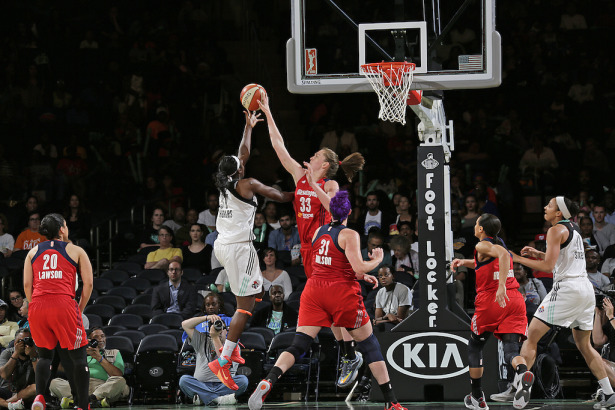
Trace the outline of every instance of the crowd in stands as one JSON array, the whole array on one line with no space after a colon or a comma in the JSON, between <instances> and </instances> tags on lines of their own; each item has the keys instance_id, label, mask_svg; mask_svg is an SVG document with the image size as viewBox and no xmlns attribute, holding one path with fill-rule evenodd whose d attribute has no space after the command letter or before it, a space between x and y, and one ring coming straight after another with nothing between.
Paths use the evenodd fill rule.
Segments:
<instances>
[{"instance_id":1,"label":"crowd in stands","mask_svg":"<svg viewBox=\"0 0 615 410\"><path fill-rule=\"evenodd\" d=\"M265 17L255 4L240 13L233 6L186 0L180 4L134 2L111 7L104 3L56 1L48 4L11 1L4 4L0 66L0 273L18 285L25 252L45 239L38 233L41 217L52 211L65 215L72 242L91 252L90 227L108 215L145 203L152 215L145 227L135 227L134 240L120 253L135 265L111 287L135 287L123 295L124 307L113 306L111 317L89 312L91 337L99 341L115 333L108 321L130 305L147 305L141 325L147 326L152 315L179 314L184 321L206 311L211 294L228 295L223 272L213 252L218 195L210 177L222 153L231 153L241 135L242 119L240 108L233 97L244 83L261 80L247 77L230 60L218 33L222 31L229 41L242 41L240 26L245 16L268 27L262 34L281 44L288 36L285 24L273 24L269 19L287 20L287 9ZM537 250L545 247L545 230L533 225L536 236L528 239L522 232L524 216L539 213L549 195L565 195L580 203L582 212L577 218L586 246L587 267L592 283L602 290L611 290L615 271L615 185L609 160L615 153L613 54L604 51L605 38L614 37L615 6L606 0L592 2L526 0L498 3L497 27L503 38L503 84L497 89L446 92L446 115L455 120L455 148L451 163L451 223L456 254L471 258L476 241L472 229L477 218L485 211L500 216L505 226L501 236L514 251L531 242ZM387 249L382 265L372 273L380 278L381 288L374 291L363 285L364 299L377 330L386 331L417 307L419 280L416 192L416 130L377 122L375 95L307 96L296 104L310 147L330 147L339 153L359 151L367 158L362 178L339 183L353 194L353 210L348 225L361 233L364 259L374 246ZM293 209L268 201L256 214L254 232L268 295L251 321L277 332L294 327L304 277ZM27 305L20 290L4 289L0 309L0 377L0 407L30 384L21 376L7 383L8 370L22 376L33 354L27 343ZM552 285L552 274L514 267L530 313ZM473 308L473 270L455 273L456 300L467 311ZM246 173L262 172L281 189L289 190L293 181L255 154ZM106 394L92 391L98 401L126 399L121 383ZM102 280L92 296L92 306L102 305L96 299L114 293ZM105 349L105 360L122 372L122 356ZM215 302L231 316L233 297ZM71 400L64 384L56 388L58 399ZM94 373L102 381L112 374L102 365ZM611 325L612 308L600 311L605 325ZM95 368L100 354L92 348L89 365ZM262 142L254 141L257 149L266 150ZM131 276L147 281L140 286ZM356 118L355 124L341 119Z\"/></svg>"}]
</instances>

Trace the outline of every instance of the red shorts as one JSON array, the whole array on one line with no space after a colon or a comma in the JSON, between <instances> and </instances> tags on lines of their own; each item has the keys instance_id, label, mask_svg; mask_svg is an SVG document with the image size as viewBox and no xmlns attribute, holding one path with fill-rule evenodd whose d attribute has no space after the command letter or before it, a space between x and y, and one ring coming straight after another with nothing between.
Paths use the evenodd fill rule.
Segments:
<instances>
[{"instance_id":1,"label":"red shorts","mask_svg":"<svg viewBox=\"0 0 615 410\"><path fill-rule=\"evenodd\" d=\"M364 325L369 321L369 317L365 309L360 286L358 282L354 281L333 282L320 279L310 278L307 282L301 295L298 320L298 326L316 326L327 327L333 326L355 329Z\"/></svg>"},{"instance_id":2,"label":"red shorts","mask_svg":"<svg viewBox=\"0 0 615 410\"><path fill-rule=\"evenodd\" d=\"M32 336L36 345L53 351L59 341L61 348L72 350L85 346L88 342L81 315L77 302L69 296L47 295L35 297L29 305L28 315L28 319Z\"/></svg>"},{"instance_id":3,"label":"red shorts","mask_svg":"<svg viewBox=\"0 0 615 410\"><path fill-rule=\"evenodd\" d=\"M510 300L506 300L506 305L503 309L495 300L495 293L482 293L477 295L475 303L475 312L472 319L471 328L472 332L477 335L481 335L485 332L492 332L499 339L501 334L521 334L524 341L527 337L527 321L525 301L523 295L516 289L507 289L507 295Z\"/></svg>"},{"instance_id":4,"label":"red shorts","mask_svg":"<svg viewBox=\"0 0 615 410\"><path fill-rule=\"evenodd\" d=\"M301 244L300 252L302 257L304 269L307 278L310 278L311 275L313 270L312 265L312 248L311 244Z\"/></svg>"}]
</instances>

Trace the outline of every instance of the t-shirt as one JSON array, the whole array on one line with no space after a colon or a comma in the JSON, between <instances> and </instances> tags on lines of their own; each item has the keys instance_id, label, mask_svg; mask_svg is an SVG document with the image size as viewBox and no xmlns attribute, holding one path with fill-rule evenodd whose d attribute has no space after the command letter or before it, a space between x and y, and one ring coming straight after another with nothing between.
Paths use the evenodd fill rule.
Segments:
<instances>
[{"instance_id":1,"label":"t-shirt","mask_svg":"<svg viewBox=\"0 0 615 410\"><path fill-rule=\"evenodd\" d=\"M398 308L400 306L412 306L412 293L408 287L400 283L396 283L394 289L390 291L383 287L378 292L375 300L376 308L382 308L385 315L390 313L397 314Z\"/></svg>"},{"instance_id":2,"label":"t-shirt","mask_svg":"<svg viewBox=\"0 0 615 410\"><path fill-rule=\"evenodd\" d=\"M212 360L216 359L217 355L214 349L213 343L209 334L194 331L192 338L189 339L190 343L193 347L196 354L196 363L194 377L201 382L210 382L221 383L215 374L209 369L208 364ZM233 362L230 372L232 377L235 376L238 365L238 363Z\"/></svg>"},{"instance_id":3,"label":"t-shirt","mask_svg":"<svg viewBox=\"0 0 615 410\"><path fill-rule=\"evenodd\" d=\"M199 213L197 223L207 226L216 226L216 222L217 214L212 215L209 209L207 209Z\"/></svg>"},{"instance_id":4,"label":"t-shirt","mask_svg":"<svg viewBox=\"0 0 615 410\"><path fill-rule=\"evenodd\" d=\"M4 233L6 234L0 235L0 252L3 252L7 250L13 250L15 242L13 236L8 233Z\"/></svg>"},{"instance_id":5,"label":"t-shirt","mask_svg":"<svg viewBox=\"0 0 615 410\"><path fill-rule=\"evenodd\" d=\"M268 291L272 285L279 285L283 287L284 293L284 300L287 300L293 290L292 287L292 283L289 275L286 271L282 271L280 275L271 282L263 276L263 287L264 291Z\"/></svg>"},{"instance_id":6,"label":"t-shirt","mask_svg":"<svg viewBox=\"0 0 615 410\"><path fill-rule=\"evenodd\" d=\"M104 369L101 363L89 355L87 358L87 362L90 372L90 378L94 378L106 381L109 377L108 373ZM105 349L102 354L105 359L119 369L123 374L125 366L120 351L117 349Z\"/></svg>"},{"instance_id":7,"label":"t-shirt","mask_svg":"<svg viewBox=\"0 0 615 410\"><path fill-rule=\"evenodd\" d=\"M147 262L156 262L164 258L171 260L173 257L178 256L183 260L183 256L181 248L167 248L165 249L158 249L155 251L149 253L147 257Z\"/></svg>"},{"instance_id":8,"label":"t-shirt","mask_svg":"<svg viewBox=\"0 0 615 410\"><path fill-rule=\"evenodd\" d=\"M40 243L47 240L47 238L39 233L38 232L34 232L28 229L19 234L14 246L14 249L18 250L19 249L24 249L28 250L33 248Z\"/></svg>"},{"instance_id":9,"label":"t-shirt","mask_svg":"<svg viewBox=\"0 0 615 410\"><path fill-rule=\"evenodd\" d=\"M268 324L267 322L267 327L272 330L273 330L275 334L279 333L281 329L281 325L283 313L282 311L272 311L272 315L270 320Z\"/></svg>"},{"instance_id":10,"label":"t-shirt","mask_svg":"<svg viewBox=\"0 0 615 410\"><path fill-rule=\"evenodd\" d=\"M365 218L365 227L364 234L368 236L370 229L375 227L379 229L381 229L382 225L382 213L379 209L377 215L372 215L368 212Z\"/></svg>"},{"instance_id":11,"label":"t-shirt","mask_svg":"<svg viewBox=\"0 0 615 410\"><path fill-rule=\"evenodd\" d=\"M35 383L35 376L32 363L28 357L24 360L18 359L15 369L10 377L6 380L0 378L0 387L10 389L11 385L17 391L21 390L30 385ZM4 350L0 355L0 368L5 366L14 352L14 347L11 347Z\"/></svg>"},{"instance_id":12,"label":"t-shirt","mask_svg":"<svg viewBox=\"0 0 615 410\"><path fill-rule=\"evenodd\" d=\"M524 296L525 300L537 306L542 302L547 293L544 285L540 279L530 278L528 282L524 285L520 285L519 292Z\"/></svg>"},{"instance_id":13,"label":"t-shirt","mask_svg":"<svg viewBox=\"0 0 615 410\"><path fill-rule=\"evenodd\" d=\"M599 272L595 272L593 273L587 272L588 279L589 279L593 286L603 289L605 287L610 285L610 282L606 276Z\"/></svg>"}]
</instances>

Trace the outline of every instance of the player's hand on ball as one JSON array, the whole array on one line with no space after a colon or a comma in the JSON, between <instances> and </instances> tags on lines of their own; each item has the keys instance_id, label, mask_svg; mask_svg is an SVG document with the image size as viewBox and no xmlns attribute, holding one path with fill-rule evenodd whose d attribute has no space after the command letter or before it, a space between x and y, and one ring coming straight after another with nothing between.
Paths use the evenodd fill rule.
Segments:
<instances>
[{"instance_id":1,"label":"player's hand on ball","mask_svg":"<svg viewBox=\"0 0 615 410\"><path fill-rule=\"evenodd\" d=\"M259 122L263 121L263 119L259 117L261 114L256 112L256 111L251 113L247 110L244 110L244 114L246 118L246 125L250 127L250 128L254 128L257 124Z\"/></svg>"},{"instance_id":2,"label":"player's hand on ball","mask_svg":"<svg viewBox=\"0 0 615 410\"><path fill-rule=\"evenodd\" d=\"M270 109L268 99L268 95L264 95L258 100L258 104L261 111L262 110L265 115L271 114L270 113Z\"/></svg>"}]
</instances>

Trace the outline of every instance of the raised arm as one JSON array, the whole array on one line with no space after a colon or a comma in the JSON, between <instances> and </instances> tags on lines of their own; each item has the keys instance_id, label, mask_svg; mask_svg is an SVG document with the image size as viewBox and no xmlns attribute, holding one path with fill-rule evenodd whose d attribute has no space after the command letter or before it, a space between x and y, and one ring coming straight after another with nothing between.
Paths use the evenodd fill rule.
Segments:
<instances>
[{"instance_id":1,"label":"raised arm","mask_svg":"<svg viewBox=\"0 0 615 410\"><path fill-rule=\"evenodd\" d=\"M254 127L259 122L264 120L259 118L261 114L256 114L256 112L251 113L248 111L243 111L246 118L246 126L245 124L242 140L241 140L238 152L238 157L245 167L245 165L249 159L250 155L251 147L251 141L252 131Z\"/></svg>"},{"instance_id":2,"label":"raised arm","mask_svg":"<svg viewBox=\"0 0 615 410\"><path fill-rule=\"evenodd\" d=\"M264 96L261 100L258 101L260 108L267 118L268 127L272 145L280 161L284 167L293 177L295 184L304 175L304 171L300 164L291 157L286 148L282 136L277 127L271 113L268 100L268 96Z\"/></svg>"},{"instance_id":3,"label":"raised arm","mask_svg":"<svg viewBox=\"0 0 615 410\"><path fill-rule=\"evenodd\" d=\"M369 256L370 260L366 261L363 260L360 250L360 239L359 235L356 231L349 229L345 229L338 235L338 242L341 248L343 249L348 260L356 274L357 280L362 280L364 276L373 270L376 269L383 259L383 252L382 248L375 248Z\"/></svg>"},{"instance_id":4,"label":"raised arm","mask_svg":"<svg viewBox=\"0 0 615 410\"><path fill-rule=\"evenodd\" d=\"M323 189L318 185L313 175L313 170L310 164L304 161L304 166L306 167L304 171L307 180L310 185L314 190L318 198L327 211L330 212L329 204L331 199L339 190L339 185L336 181L332 180L328 180L325 184Z\"/></svg>"}]
</instances>

